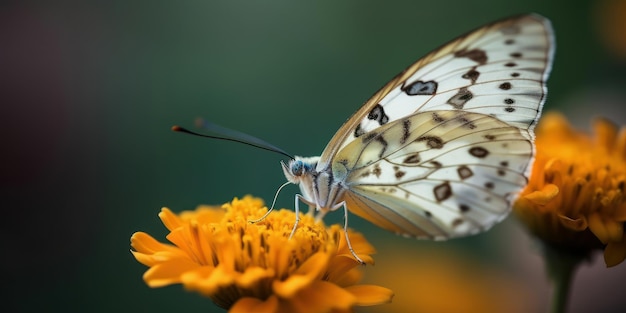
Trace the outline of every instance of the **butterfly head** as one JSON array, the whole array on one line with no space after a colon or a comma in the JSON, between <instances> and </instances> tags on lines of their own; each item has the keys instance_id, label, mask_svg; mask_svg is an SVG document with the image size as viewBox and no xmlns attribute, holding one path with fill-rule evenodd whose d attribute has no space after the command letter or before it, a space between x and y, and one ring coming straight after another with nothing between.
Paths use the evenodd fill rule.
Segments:
<instances>
[{"instance_id":1,"label":"butterfly head","mask_svg":"<svg viewBox=\"0 0 626 313\"><path fill-rule=\"evenodd\" d=\"M286 177L291 183L298 184L301 182L302 177L315 171L315 168L320 157L311 157L307 158L301 157L296 156L294 159L290 160L288 164L281 162L282 167L284 173Z\"/></svg>"}]
</instances>

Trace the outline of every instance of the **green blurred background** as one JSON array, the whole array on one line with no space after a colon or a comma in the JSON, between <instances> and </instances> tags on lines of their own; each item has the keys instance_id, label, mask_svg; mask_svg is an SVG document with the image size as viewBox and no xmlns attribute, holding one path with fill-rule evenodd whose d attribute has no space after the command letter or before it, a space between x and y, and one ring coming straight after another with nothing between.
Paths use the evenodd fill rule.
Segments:
<instances>
[{"instance_id":1,"label":"green blurred background","mask_svg":"<svg viewBox=\"0 0 626 313\"><path fill-rule=\"evenodd\" d=\"M218 204L249 193L269 201L284 178L279 165L280 155L226 142L210 141L169 131L173 124L191 127L196 116L264 138L292 153L307 156L318 155L342 122L390 78L430 50L479 25L514 14L535 11L553 20L558 45L546 110L560 109L582 129L588 126L590 116L605 115L625 125L626 80L623 23L611 24L617 11L626 20L620 0L547 1L543 0L421 1L228 1L3 1L0 5L0 67L3 155L1 164L3 212L2 306L16 312L134 312L221 312L208 300L177 286L150 290L140 278L146 268L133 259L128 240L134 231L145 231L164 241L165 229L156 216L163 205L177 211L194 208L198 204ZM385 284L372 277L385 277L386 269L394 268L398 280L422 280L411 266L413 258L424 272L432 255L447 259L455 270L474 271L499 278L490 285L493 291L512 285L510 301L530 312L546 310L550 290L535 245L511 217L488 233L446 243L420 242L394 236L352 216L350 226L366 234L379 250L376 266L365 268L369 283ZM624 309L623 285L626 265L606 270L600 254L577 272L571 303L571 312L618 312ZM296 187L290 186L281 195L279 205L291 208ZM396 290L396 300L412 296L410 290ZM383 306L367 312L386 312L393 306ZM341 221L340 214L333 214L327 222ZM398 261L407 267L398 272ZM504 301L492 293L492 301Z\"/></svg>"}]
</instances>

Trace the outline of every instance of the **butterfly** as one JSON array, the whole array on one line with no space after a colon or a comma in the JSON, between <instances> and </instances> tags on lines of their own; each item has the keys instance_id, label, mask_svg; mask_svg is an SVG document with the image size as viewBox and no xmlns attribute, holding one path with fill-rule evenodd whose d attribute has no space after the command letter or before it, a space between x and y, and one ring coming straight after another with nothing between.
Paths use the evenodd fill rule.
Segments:
<instances>
[{"instance_id":1,"label":"butterfly","mask_svg":"<svg viewBox=\"0 0 626 313\"><path fill-rule=\"evenodd\" d=\"M512 17L486 25L459 37L435 50L408 67L379 90L341 126L318 157L293 157L288 163L280 162L288 183L298 184L301 192L295 198L295 212L299 212L299 202L307 204L320 220L327 213L343 208L347 244L356 260L362 262L352 248L347 233L349 211L380 227L404 236L439 240L475 234L486 230L506 217L516 194L527 184L531 165L535 153L533 129L539 118L546 98L546 81L550 72L554 53L554 37L550 21L538 15L532 14ZM260 143L259 147L289 155L274 147ZM292 233L296 230L299 218L298 213Z\"/></svg>"}]
</instances>

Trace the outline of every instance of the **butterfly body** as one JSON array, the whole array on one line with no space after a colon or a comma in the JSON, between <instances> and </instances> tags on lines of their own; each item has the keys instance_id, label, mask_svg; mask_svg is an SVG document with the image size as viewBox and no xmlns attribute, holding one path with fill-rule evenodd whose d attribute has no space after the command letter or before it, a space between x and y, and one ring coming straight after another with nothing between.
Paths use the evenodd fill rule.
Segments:
<instances>
[{"instance_id":1,"label":"butterfly body","mask_svg":"<svg viewBox=\"0 0 626 313\"><path fill-rule=\"evenodd\" d=\"M327 213L335 210L339 208L343 202L343 198L346 190L345 181L345 176L337 176L330 166L319 170L316 167L320 157L311 157L305 158L297 156L287 164L281 163L285 175L290 182L299 185L302 195L301 200L310 205L317 212L317 218L320 219Z\"/></svg>"},{"instance_id":2,"label":"butterfly body","mask_svg":"<svg viewBox=\"0 0 626 313\"><path fill-rule=\"evenodd\" d=\"M464 35L434 51L407 68L384 86L341 127L319 157L305 158L297 157L282 166L287 180L300 186L299 200L314 208L320 218L329 212L343 207L347 215L347 209L381 227L402 235L421 238L440 239L470 235L487 229L505 217L510 210L511 201L527 181L534 154L533 129L540 115L547 91L545 85L551 66L554 49L554 41L549 21L537 15L522 15L490 24Z\"/></svg>"}]
</instances>

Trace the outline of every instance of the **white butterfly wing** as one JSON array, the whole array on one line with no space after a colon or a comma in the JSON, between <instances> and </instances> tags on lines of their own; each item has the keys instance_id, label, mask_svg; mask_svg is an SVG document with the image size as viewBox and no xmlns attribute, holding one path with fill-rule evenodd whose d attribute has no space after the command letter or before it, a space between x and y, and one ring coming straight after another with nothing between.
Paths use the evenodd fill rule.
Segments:
<instances>
[{"instance_id":1,"label":"white butterfly wing","mask_svg":"<svg viewBox=\"0 0 626 313\"><path fill-rule=\"evenodd\" d=\"M367 101L340 129L331 140L322 153L317 169L321 171L329 166L337 152L356 138L385 124L420 111L433 110L459 110L488 114L517 127L532 130L541 110L546 94L545 82L550 71L554 49L553 33L549 20L537 15L523 15L490 24L462 36L425 56L399 74Z\"/></svg>"},{"instance_id":2,"label":"white butterfly wing","mask_svg":"<svg viewBox=\"0 0 626 313\"><path fill-rule=\"evenodd\" d=\"M345 177L347 190L344 198L351 211L381 227L400 234L438 239L468 235L484 230L504 218L508 214L512 196L527 183L525 173L533 152L533 144L527 137L527 131L508 124L492 116L476 113L448 110L422 112L387 124L354 140L340 151L333 166L333 174Z\"/></svg>"},{"instance_id":3,"label":"white butterfly wing","mask_svg":"<svg viewBox=\"0 0 626 313\"><path fill-rule=\"evenodd\" d=\"M527 182L529 166L534 154L532 130L541 112L546 93L545 82L551 68L554 47L552 31L549 21L537 15L525 15L493 23L462 36L419 60L397 76L380 90L342 126L324 150L316 167L317 172L325 172L331 166L334 179L342 181L345 191L344 198L349 210L383 228L406 235L441 239L472 234L486 229L507 215L512 198Z\"/></svg>"}]
</instances>

